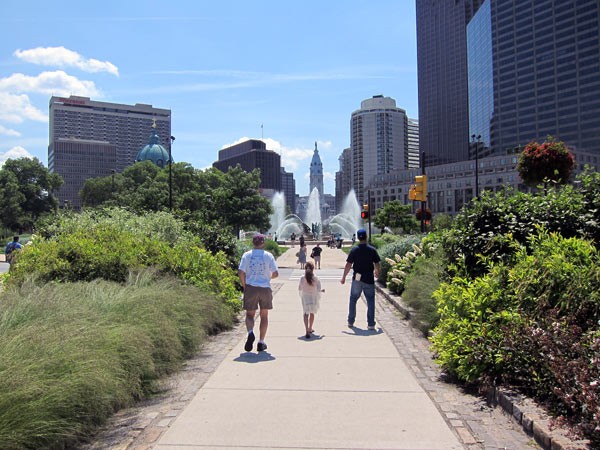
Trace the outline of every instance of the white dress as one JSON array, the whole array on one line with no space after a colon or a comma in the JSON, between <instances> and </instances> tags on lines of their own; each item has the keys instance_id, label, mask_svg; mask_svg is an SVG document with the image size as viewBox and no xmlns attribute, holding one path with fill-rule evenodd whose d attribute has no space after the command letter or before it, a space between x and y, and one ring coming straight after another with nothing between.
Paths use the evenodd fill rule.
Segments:
<instances>
[{"instance_id":1,"label":"white dress","mask_svg":"<svg viewBox=\"0 0 600 450\"><path fill-rule=\"evenodd\" d=\"M314 276L312 285L308 283L305 276L300 279L299 286L299 294L302 301L303 309L304 314L316 313L318 311L321 297L321 283L318 277Z\"/></svg>"}]
</instances>

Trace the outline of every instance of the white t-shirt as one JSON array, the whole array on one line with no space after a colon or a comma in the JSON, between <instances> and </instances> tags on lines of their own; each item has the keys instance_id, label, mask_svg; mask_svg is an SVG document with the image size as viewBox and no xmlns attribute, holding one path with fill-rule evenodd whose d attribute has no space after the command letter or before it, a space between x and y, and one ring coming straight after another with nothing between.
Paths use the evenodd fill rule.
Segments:
<instances>
[{"instance_id":1,"label":"white t-shirt","mask_svg":"<svg viewBox=\"0 0 600 450\"><path fill-rule=\"evenodd\" d=\"M239 270L245 272L246 276L246 284L258 287L270 287L270 282L272 273L278 271L275 259L271 253L262 249L253 249L244 253L239 264Z\"/></svg>"}]
</instances>

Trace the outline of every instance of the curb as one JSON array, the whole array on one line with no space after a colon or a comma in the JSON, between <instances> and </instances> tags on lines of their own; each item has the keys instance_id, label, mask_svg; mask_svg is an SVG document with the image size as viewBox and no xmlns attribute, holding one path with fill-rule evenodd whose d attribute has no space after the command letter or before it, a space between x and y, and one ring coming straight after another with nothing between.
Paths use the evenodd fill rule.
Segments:
<instances>
[{"instance_id":1,"label":"curb","mask_svg":"<svg viewBox=\"0 0 600 450\"><path fill-rule=\"evenodd\" d=\"M532 400L517 392L504 388L495 386L481 390L488 404L492 406L500 406L505 413L510 416L513 421L520 425L523 431L529 436L533 437L538 444L545 450L587 450L591 449L589 440L579 440L575 441L569 438L567 431L557 428L551 430L552 422L548 414ZM404 303L401 297L394 294L376 282L376 290L385 300L396 308L409 322L415 320L414 310Z\"/></svg>"}]
</instances>

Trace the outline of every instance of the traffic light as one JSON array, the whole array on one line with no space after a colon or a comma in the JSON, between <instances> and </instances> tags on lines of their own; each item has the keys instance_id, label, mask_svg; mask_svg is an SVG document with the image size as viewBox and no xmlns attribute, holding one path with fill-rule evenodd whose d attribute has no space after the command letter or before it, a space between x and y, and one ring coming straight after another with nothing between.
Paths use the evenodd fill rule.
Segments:
<instances>
[{"instance_id":1,"label":"traffic light","mask_svg":"<svg viewBox=\"0 0 600 450\"><path fill-rule=\"evenodd\" d=\"M361 219L365 220L369 219L369 206L368 204L364 204L363 206L363 210L361 212Z\"/></svg>"},{"instance_id":2,"label":"traffic light","mask_svg":"<svg viewBox=\"0 0 600 450\"><path fill-rule=\"evenodd\" d=\"M415 177L415 184L411 185L409 192L409 198L410 200L426 202L427 198L427 175L419 175Z\"/></svg>"}]
</instances>

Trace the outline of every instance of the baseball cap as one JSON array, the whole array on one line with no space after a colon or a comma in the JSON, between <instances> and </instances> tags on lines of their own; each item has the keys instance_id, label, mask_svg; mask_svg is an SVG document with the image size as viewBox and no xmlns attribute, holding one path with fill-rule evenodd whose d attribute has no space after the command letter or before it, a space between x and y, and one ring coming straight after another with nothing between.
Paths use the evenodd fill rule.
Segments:
<instances>
[{"instance_id":1,"label":"baseball cap","mask_svg":"<svg viewBox=\"0 0 600 450\"><path fill-rule=\"evenodd\" d=\"M366 230L361 228L357 230L357 237L359 240L364 239L367 237L367 233Z\"/></svg>"},{"instance_id":2,"label":"baseball cap","mask_svg":"<svg viewBox=\"0 0 600 450\"><path fill-rule=\"evenodd\" d=\"M266 237L262 234L258 233L253 236L253 243L256 247L257 246L264 244L265 238Z\"/></svg>"}]
</instances>

